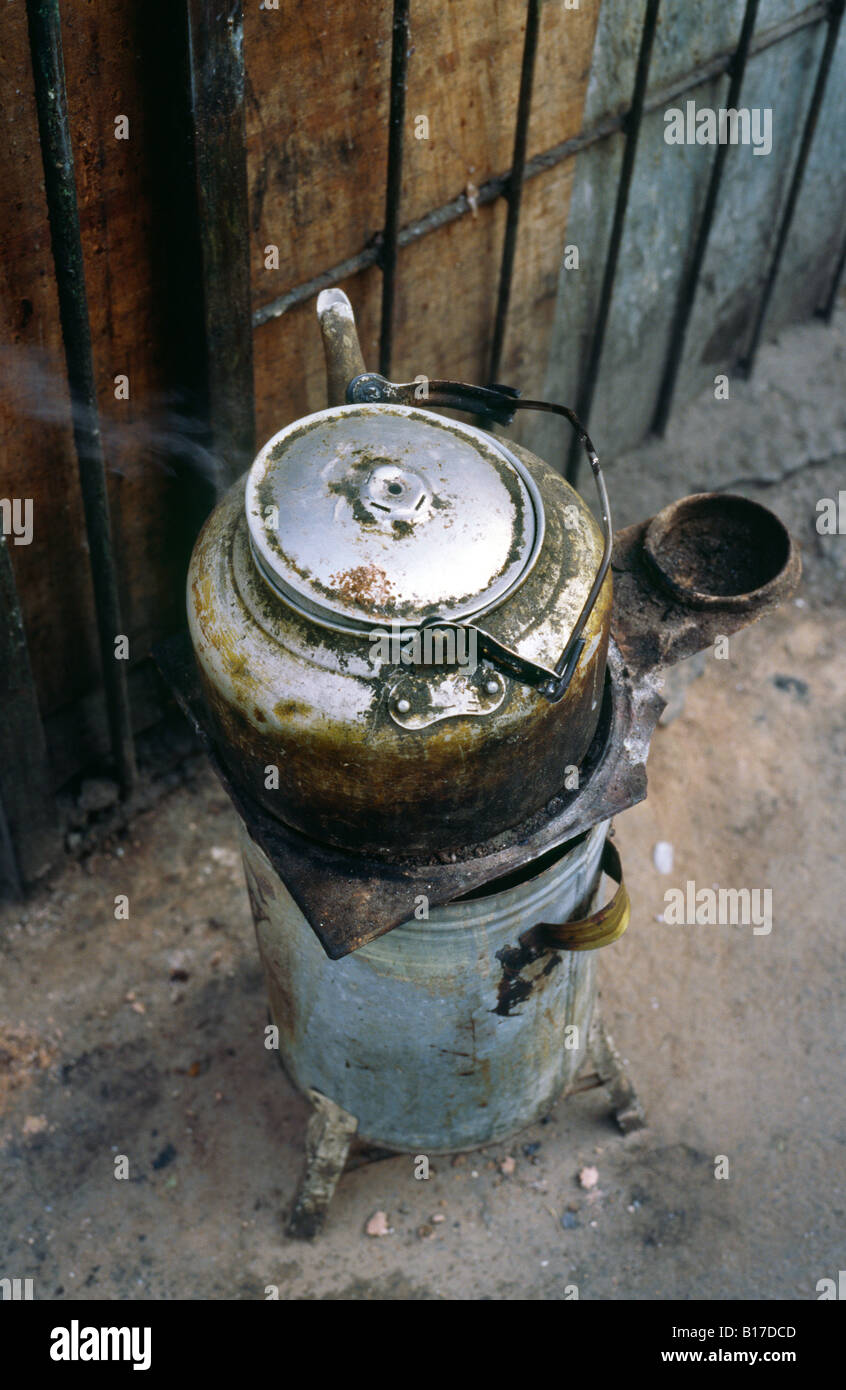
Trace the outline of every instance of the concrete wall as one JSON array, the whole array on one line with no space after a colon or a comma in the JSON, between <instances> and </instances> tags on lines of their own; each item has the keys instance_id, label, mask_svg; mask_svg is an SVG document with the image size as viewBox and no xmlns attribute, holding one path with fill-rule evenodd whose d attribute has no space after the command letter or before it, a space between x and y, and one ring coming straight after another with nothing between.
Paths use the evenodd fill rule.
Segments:
<instances>
[{"instance_id":1,"label":"concrete wall","mask_svg":"<svg viewBox=\"0 0 846 1390\"><path fill-rule=\"evenodd\" d=\"M643 120L600 376L591 416L591 432L602 456L635 444L648 432L662 372L679 281L703 205L715 147L665 144L663 111L693 98L698 107L725 105L729 79L724 75L668 100ZM676 387L676 407L731 370L745 349L775 238L825 37L824 22L797 31L748 60L739 106L772 108L772 152L762 157L745 145L730 149ZM846 24L839 39L798 206L765 327L766 338L784 324L810 316L826 295L846 219L846 176L841 135L846 126ZM588 148L577 160L565 242L579 246L580 269L561 269L545 387L545 397L574 404L596 312L624 144L623 134L615 134ZM698 65L735 48L743 18L744 0L713 3L665 0L652 56L647 102ZM602 0L585 113L585 128L630 103L645 0ZM524 439L551 461L563 461L568 440L553 420L523 416ZM797 0L762 0L755 32L759 35L809 9Z\"/></svg>"}]
</instances>

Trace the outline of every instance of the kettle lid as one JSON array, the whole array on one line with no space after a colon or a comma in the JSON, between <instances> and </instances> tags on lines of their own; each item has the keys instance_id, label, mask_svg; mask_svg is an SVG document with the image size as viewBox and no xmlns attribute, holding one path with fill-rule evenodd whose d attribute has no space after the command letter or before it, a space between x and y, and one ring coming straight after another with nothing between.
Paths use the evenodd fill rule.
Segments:
<instances>
[{"instance_id":1,"label":"kettle lid","mask_svg":"<svg viewBox=\"0 0 846 1390\"><path fill-rule=\"evenodd\" d=\"M316 622L337 630L365 632L394 620L413 626L439 618L454 621L480 615L501 604L525 579L540 552L544 530L543 503L531 473L501 440L476 428L403 405L361 404L330 408L298 420L275 435L258 453L247 480L245 506L252 552L261 573L279 597Z\"/></svg>"}]
</instances>

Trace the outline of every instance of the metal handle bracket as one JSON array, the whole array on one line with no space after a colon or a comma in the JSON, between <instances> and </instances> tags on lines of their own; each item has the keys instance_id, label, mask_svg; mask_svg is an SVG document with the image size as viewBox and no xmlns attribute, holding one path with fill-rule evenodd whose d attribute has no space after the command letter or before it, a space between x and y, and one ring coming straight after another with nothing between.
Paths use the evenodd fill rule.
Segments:
<instances>
[{"instance_id":1,"label":"metal handle bracket","mask_svg":"<svg viewBox=\"0 0 846 1390\"><path fill-rule=\"evenodd\" d=\"M594 950L613 943L623 935L630 921L630 899L625 885L619 852L612 839L606 839L601 860L602 871L610 876L619 886L609 902L586 918L559 924L540 923L532 929L533 938L544 947L571 951Z\"/></svg>"}]
</instances>

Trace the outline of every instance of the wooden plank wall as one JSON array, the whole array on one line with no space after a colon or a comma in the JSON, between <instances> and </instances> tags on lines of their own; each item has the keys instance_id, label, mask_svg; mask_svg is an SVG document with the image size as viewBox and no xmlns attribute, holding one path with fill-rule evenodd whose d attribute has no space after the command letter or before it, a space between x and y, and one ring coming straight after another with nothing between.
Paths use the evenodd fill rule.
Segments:
<instances>
[{"instance_id":1,"label":"wooden plank wall","mask_svg":"<svg viewBox=\"0 0 846 1390\"><path fill-rule=\"evenodd\" d=\"M154 720L160 705L148 658L151 645L181 623L183 573L197 518L192 476L212 480L216 463L204 451L194 415L195 366L187 361L177 313L198 270L180 210L178 168L184 153L174 142L172 120L179 94L182 6L174 0L62 0L63 41L97 379L125 622L130 639L134 717L139 728ZM24 0L5 0L0 65L0 180L8 212L3 236L0 401L0 496L34 499L35 532L31 546L10 546L56 786L106 752L93 613L37 133ZM391 5L333 0L316 6L281 0L277 10L246 0L247 145L253 302L256 309L372 243L384 223ZM510 167L526 8L524 0L412 0L401 225L480 185ZM502 199L400 251L393 373L486 378L505 214ZM572 178L571 160L526 185L502 379L542 382ZM579 132L600 0L547 0L543 7L528 155L548 148ZM312 300L254 330L258 442L297 416L325 405L322 359ZM366 360L376 367L381 273L372 267L344 283L359 316ZM130 376L130 399L116 400L114 377ZM279 268L265 269L265 246L279 246ZM129 140L114 138L117 115L129 117ZM415 139L419 115L428 119L429 139Z\"/></svg>"},{"instance_id":2,"label":"wooden plank wall","mask_svg":"<svg viewBox=\"0 0 846 1390\"><path fill-rule=\"evenodd\" d=\"M247 11L248 135L254 300L256 308L366 247L383 224L386 164L391 7L373 2L352 6L338 0L315 11L309 24L291 35L276 12ZM510 168L526 8L522 0L445 5L438 0L414 0L412 12L401 223L406 224ZM505 215L502 199L416 242L400 253L394 375L405 380L419 373L486 380ZM540 378L564 243L573 161L568 161L525 185L505 360L505 380L534 366ZM589 0L574 11L555 0L543 7L528 148L529 157L579 132L599 3ZM258 328L255 346L258 437L264 437L300 412L324 405L321 352L310 303ZM367 365L378 366L380 275L374 268L345 284L357 312ZM271 243L280 246L280 270L264 270L263 249ZM414 133L417 116L428 119L429 139L416 139ZM297 81L279 81L291 55Z\"/></svg>"}]
</instances>

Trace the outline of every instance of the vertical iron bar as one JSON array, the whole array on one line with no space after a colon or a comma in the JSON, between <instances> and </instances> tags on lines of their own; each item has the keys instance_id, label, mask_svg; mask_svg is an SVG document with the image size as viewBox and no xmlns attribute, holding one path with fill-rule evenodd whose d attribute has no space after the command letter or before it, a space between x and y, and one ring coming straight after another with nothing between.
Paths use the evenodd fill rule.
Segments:
<instances>
[{"instance_id":1,"label":"vertical iron bar","mask_svg":"<svg viewBox=\"0 0 846 1390\"><path fill-rule=\"evenodd\" d=\"M824 303L817 311L817 316L821 318L827 323L831 322L836 305L840 285L846 263L846 238L844 238L840 251L829 290Z\"/></svg>"},{"instance_id":2,"label":"vertical iron bar","mask_svg":"<svg viewBox=\"0 0 846 1390\"><path fill-rule=\"evenodd\" d=\"M811 99L804 124L799 150L777 236L776 244L762 293L749 345L739 365L741 372L748 377L753 371L765 320L798 200L805 169L812 143L843 16L845 0L832 0L827 19L827 32Z\"/></svg>"},{"instance_id":3,"label":"vertical iron bar","mask_svg":"<svg viewBox=\"0 0 846 1390\"><path fill-rule=\"evenodd\" d=\"M58 854L60 841L45 740L6 535L0 532L0 707L3 713L0 728L0 877L7 878L18 896L24 885L33 882Z\"/></svg>"},{"instance_id":4,"label":"vertical iron bar","mask_svg":"<svg viewBox=\"0 0 846 1390\"><path fill-rule=\"evenodd\" d=\"M500 369L512 281L522 195L528 132L539 28L540 0L528 0L526 24L511 170L506 195L508 206L501 265L497 304L488 380L492 383L497 381Z\"/></svg>"},{"instance_id":5,"label":"vertical iron bar","mask_svg":"<svg viewBox=\"0 0 846 1390\"><path fill-rule=\"evenodd\" d=\"M383 275L382 292L379 369L382 375L390 377L392 360L393 329L403 152L403 131L405 112L410 0L394 0L390 86L390 105L385 220L380 260Z\"/></svg>"},{"instance_id":6,"label":"vertical iron bar","mask_svg":"<svg viewBox=\"0 0 846 1390\"><path fill-rule=\"evenodd\" d=\"M668 346L652 424L652 432L663 437L670 412L679 368L682 359L687 331L716 209L729 143L718 144L712 165L704 206L690 262L682 277L672 322ZM737 108L760 0L747 0L737 48L730 69L730 81L726 104L728 111Z\"/></svg>"},{"instance_id":7,"label":"vertical iron bar","mask_svg":"<svg viewBox=\"0 0 846 1390\"><path fill-rule=\"evenodd\" d=\"M124 797L130 794L136 775L126 665L115 657L114 639L125 632L121 616L113 551L107 487L96 394L72 147L70 136L58 0L27 0L30 45L50 230L73 419L73 430L84 510L112 752Z\"/></svg>"},{"instance_id":8,"label":"vertical iron bar","mask_svg":"<svg viewBox=\"0 0 846 1390\"><path fill-rule=\"evenodd\" d=\"M255 447L253 362L250 271L250 252L244 96L243 0L186 0L190 116L193 144L198 236L201 262L208 391L207 403L212 449L223 465L220 487L224 488L252 463Z\"/></svg>"},{"instance_id":9,"label":"vertical iron bar","mask_svg":"<svg viewBox=\"0 0 846 1390\"><path fill-rule=\"evenodd\" d=\"M625 121L625 144L611 232L603 277L596 322L586 369L581 384L576 412L586 429L588 425L609 316L617 265L622 237L648 80L652 49L656 30L660 0L647 0L635 76L631 106ZM578 435L574 432L567 461L566 478L574 487L578 480L581 447Z\"/></svg>"}]
</instances>

